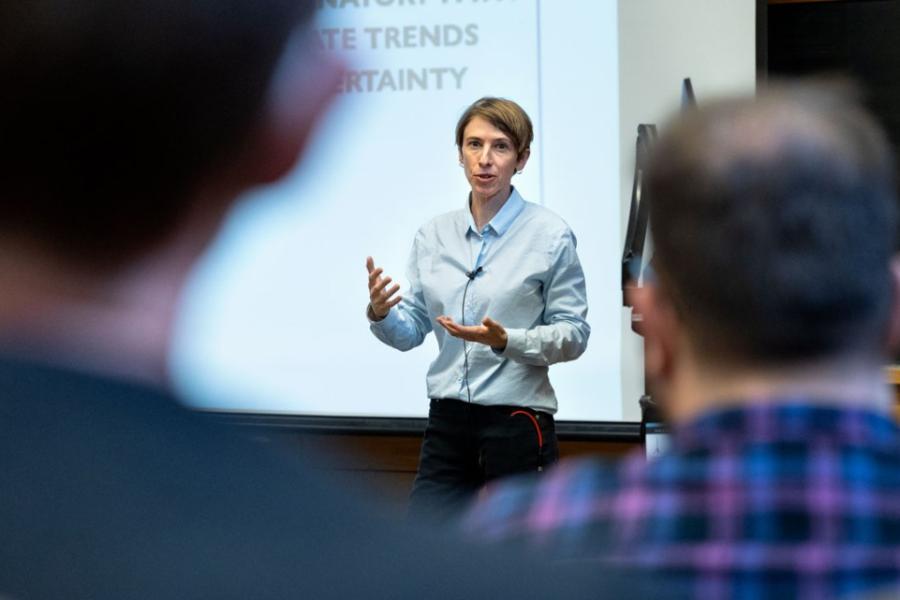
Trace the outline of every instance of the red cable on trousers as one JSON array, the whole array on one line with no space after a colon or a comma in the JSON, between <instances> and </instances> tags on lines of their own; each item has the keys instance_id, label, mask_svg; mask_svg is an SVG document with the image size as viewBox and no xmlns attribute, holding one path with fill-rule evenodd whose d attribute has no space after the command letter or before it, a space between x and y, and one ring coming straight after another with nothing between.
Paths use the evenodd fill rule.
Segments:
<instances>
[{"instance_id":1,"label":"red cable on trousers","mask_svg":"<svg viewBox=\"0 0 900 600\"><path fill-rule=\"evenodd\" d=\"M528 417L532 422L536 430L538 438L539 450L542 450L543 442L543 438L541 430L538 422L534 415L524 410L517 410L512 412L510 416L515 416L520 414Z\"/></svg>"}]
</instances>

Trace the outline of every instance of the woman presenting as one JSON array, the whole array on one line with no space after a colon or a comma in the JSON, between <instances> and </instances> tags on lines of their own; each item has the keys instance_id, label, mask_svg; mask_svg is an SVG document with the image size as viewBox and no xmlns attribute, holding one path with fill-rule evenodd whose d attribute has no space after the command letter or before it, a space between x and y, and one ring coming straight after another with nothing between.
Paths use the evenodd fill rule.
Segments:
<instances>
[{"instance_id":1,"label":"woman presenting","mask_svg":"<svg viewBox=\"0 0 900 600\"><path fill-rule=\"evenodd\" d=\"M531 120L518 104L507 99L481 98L464 112L455 129L460 163L472 189L463 208L434 218L417 231L408 265L409 291L401 298L398 286L367 258L370 303L367 310L371 330L382 342L403 351L419 346L430 331L435 331L439 351L426 376L430 410L416 479L410 497L410 514L442 518L456 514L486 481L510 474L541 470L557 460L558 452L553 416L558 403L548 377L548 365L574 359L584 353L589 335L584 275L576 253L576 239L565 222L549 210L525 200L511 184L513 175L522 171L528 161L533 134Z\"/></svg>"}]
</instances>

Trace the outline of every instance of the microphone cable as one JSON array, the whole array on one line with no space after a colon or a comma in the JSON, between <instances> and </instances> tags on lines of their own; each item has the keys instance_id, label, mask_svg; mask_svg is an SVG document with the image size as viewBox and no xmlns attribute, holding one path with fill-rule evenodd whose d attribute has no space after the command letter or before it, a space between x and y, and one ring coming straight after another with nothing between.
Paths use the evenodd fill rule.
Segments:
<instances>
[{"instance_id":1,"label":"microphone cable","mask_svg":"<svg viewBox=\"0 0 900 600\"><path fill-rule=\"evenodd\" d=\"M465 312L467 293L469 286L474 280L484 269L480 266L473 271L466 271L465 274L468 279L465 286L462 300L461 315L461 325L465 327ZM469 382L469 371L468 358L469 348L466 340L462 338L464 353L464 375L467 394L467 400L470 404L472 400Z\"/></svg>"}]
</instances>

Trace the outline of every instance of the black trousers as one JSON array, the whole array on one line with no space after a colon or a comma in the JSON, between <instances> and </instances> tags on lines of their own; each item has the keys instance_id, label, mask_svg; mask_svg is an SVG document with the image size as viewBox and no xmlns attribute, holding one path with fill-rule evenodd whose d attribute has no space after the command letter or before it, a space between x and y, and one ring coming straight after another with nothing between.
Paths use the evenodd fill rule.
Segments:
<instances>
[{"instance_id":1,"label":"black trousers","mask_svg":"<svg viewBox=\"0 0 900 600\"><path fill-rule=\"evenodd\" d=\"M550 414L523 407L503 405L486 406L453 399L432 399L416 477L410 497L409 512L411 517L443 521L455 517L463 511L478 491L487 481L515 474L541 471L558 460L558 447L553 418Z\"/></svg>"}]
</instances>

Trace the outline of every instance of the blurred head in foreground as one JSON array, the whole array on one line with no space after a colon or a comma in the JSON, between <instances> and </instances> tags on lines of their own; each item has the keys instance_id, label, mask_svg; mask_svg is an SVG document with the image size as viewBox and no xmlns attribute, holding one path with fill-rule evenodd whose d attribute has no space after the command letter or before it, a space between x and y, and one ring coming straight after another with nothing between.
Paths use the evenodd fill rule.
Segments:
<instances>
[{"instance_id":1,"label":"blurred head in foreground","mask_svg":"<svg viewBox=\"0 0 900 600\"><path fill-rule=\"evenodd\" d=\"M796 393L813 398L821 395L838 402L873 396L868 386L883 386L880 368L898 334L896 242L897 222L893 162L884 134L846 86L818 84L769 87L755 97L718 101L677 117L663 132L647 170L647 188L655 247L655 280L643 291L637 307L645 317L647 365L674 420L684 419L707 407L741 398L761 398Z\"/></svg>"},{"instance_id":2,"label":"blurred head in foreground","mask_svg":"<svg viewBox=\"0 0 900 600\"><path fill-rule=\"evenodd\" d=\"M803 85L762 89L757 95L713 102L679 116L664 129L646 167L644 189L655 240L654 270L634 296L634 307L643 317L647 369L657 385L651 390L674 422L669 448L651 460L637 452L611 473L593 461L561 464L536 485L511 483L482 500L467 524L471 530L495 540L524 540L543 555L584 562L598 557L651 574L697 598L758 597L824 598L840 596L898 581L898 570L891 559L900 537L900 520L889 504L900 488L900 430L887 411L893 400L881 367L898 336L898 266L894 257L897 220L891 156L881 130L847 91L830 87Z\"/></svg>"},{"instance_id":3,"label":"blurred head in foreground","mask_svg":"<svg viewBox=\"0 0 900 600\"><path fill-rule=\"evenodd\" d=\"M227 209L243 189L277 179L294 165L315 122L330 100L340 69L304 41L315 3L292 0L240 0L34 1L29 0L0 6L0 76L4 90L0 98L0 226L0 345L43 352L44 348L102 368L123 362L113 345L147 358L139 374L157 378L161 367L159 355L168 334L168 315L185 273L216 232ZM75 353L50 338L89 335L94 338ZM91 313L88 306L103 306L103 319Z\"/></svg>"}]
</instances>

